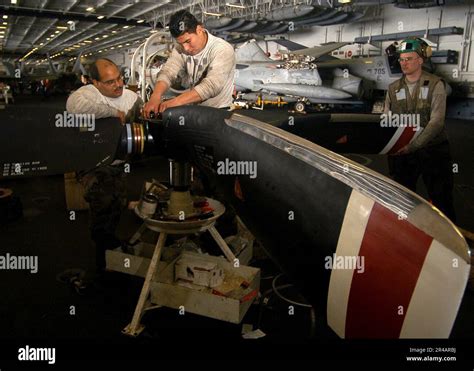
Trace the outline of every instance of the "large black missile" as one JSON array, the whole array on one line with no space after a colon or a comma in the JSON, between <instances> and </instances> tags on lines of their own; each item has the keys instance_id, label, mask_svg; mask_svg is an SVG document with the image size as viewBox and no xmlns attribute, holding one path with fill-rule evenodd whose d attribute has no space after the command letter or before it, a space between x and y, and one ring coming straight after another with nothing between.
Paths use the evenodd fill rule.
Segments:
<instances>
[{"instance_id":1,"label":"large black missile","mask_svg":"<svg viewBox=\"0 0 474 371\"><path fill-rule=\"evenodd\" d=\"M117 158L124 158L127 154L138 153L154 153L156 148L148 124L133 124L121 125L118 118L95 119L86 115L70 115L66 113L59 114L52 112L45 121L18 118L13 122L0 122L0 179L61 174L73 171L90 170L98 166L110 164ZM155 125L156 130L161 129Z\"/></svg>"},{"instance_id":2,"label":"large black missile","mask_svg":"<svg viewBox=\"0 0 474 371\"><path fill-rule=\"evenodd\" d=\"M21 161L44 160L49 170L37 175L82 168L112 161L115 153L139 153L152 148L169 157L188 161L200 169L211 185L231 205L281 268L292 278L312 304L325 310L328 325L342 338L444 338L449 337L466 285L470 269L468 247L460 232L441 212L411 191L377 173L311 142L279 128L238 114L206 107L181 107L167 110L161 121L121 127L117 120L97 120L95 125L104 141L96 143L90 133L72 127L70 134L52 142L35 137L11 143L21 132L7 131L0 127L1 165L3 169ZM41 138L66 128L51 128L43 123L43 130L36 133ZM85 138L78 146L78 138ZM28 175L23 167L21 174Z\"/></svg>"},{"instance_id":3,"label":"large black missile","mask_svg":"<svg viewBox=\"0 0 474 371\"><path fill-rule=\"evenodd\" d=\"M94 119L85 115L71 115L52 111L46 120L35 120L19 118L13 123L5 121L0 124L1 139L0 156L0 177L19 177L58 174L70 171L87 170L103 164L110 163L117 154L151 152L160 147L153 144L153 136L159 137L156 131L161 129L156 125L140 124L129 124L122 126L117 118ZM291 116L272 125L311 141L337 153L384 154L393 153L415 138L420 132L409 126L394 127L381 125L380 115L318 113L305 116Z\"/></svg>"},{"instance_id":4,"label":"large black missile","mask_svg":"<svg viewBox=\"0 0 474 371\"><path fill-rule=\"evenodd\" d=\"M163 134L169 154L184 158L196 165L235 208L237 212L283 270L295 280L312 303L326 309L328 325L342 338L444 338L449 336L463 295L470 268L468 246L458 229L439 211L413 192L377 173L315 144L278 128L247 117L204 107L183 107L165 111Z\"/></svg>"},{"instance_id":5,"label":"large black missile","mask_svg":"<svg viewBox=\"0 0 474 371\"><path fill-rule=\"evenodd\" d=\"M325 148L338 153L381 154L393 154L406 145L413 141L423 130L416 115L396 115L329 113L319 113L315 114L292 116L273 125L284 130L309 140Z\"/></svg>"},{"instance_id":6,"label":"large black missile","mask_svg":"<svg viewBox=\"0 0 474 371\"><path fill-rule=\"evenodd\" d=\"M119 120L113 118L101 120L101 125L95 125L94 130L90 130L86 125L82 128L76 127L60 127L55 124L55 115L51 114L48 121L18 119L13 122L1 122L0 127L0 177L19 177L58 174L76 170L83 170L92 168L113 159L122 130Z\"/></svg>"}]
</instances>

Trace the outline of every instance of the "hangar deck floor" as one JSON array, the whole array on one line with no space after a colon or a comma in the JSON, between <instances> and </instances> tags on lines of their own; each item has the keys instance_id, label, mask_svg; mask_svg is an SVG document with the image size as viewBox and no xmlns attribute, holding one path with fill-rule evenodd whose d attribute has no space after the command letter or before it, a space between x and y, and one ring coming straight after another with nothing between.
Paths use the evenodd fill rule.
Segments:
<instances>
[{"instance_id":1,"label":"hangar deck floor","mask_svg":"<svg viewBox=\"0 0 474 371\"><path fill-rule=\"evenodd\" d=\"M62 352L57 358L84 359L134 359L138 358L153 359L175 357L175 351L168 353L171 348L182 349L184 358L191 354L195 358L238 358L252 356L260 358L338 358L350 355L356 358L372 358L397 357L406 353L410 343L380 342L349 343L337 340L318 319L312 324L311 315L308 309L298 309L298 315L288 316L287 305L274 295L267 307L252 305L243 322L259 327L268 336L252 342L241 338L241 325L235 325L190 314L181 317L175 310L164 308L148 312L142 321L147 325L147 332L136 340L121 335L120 331L130 321L141 287L142 279L111 272L108 280L84 295L79 295L70 287L58 281L55 276L69 268L93 270L95 253L89 236L87 211L76 213L76 221L70 221L65 206L64 183L63 175L38 178L1 181L0 187L12 188L23 204L24 217L16 221L0 226L0 254L37 255L40 261L38 274L31 274L20 271L2 271L0 281L0 344L0 360L12 358L19 345L42 346L57 345ZM460 226L468 230L474 230L474 149L474 122L452 121L447 122L455 162L459 163L459 172L456 176L455 203ZM167 176L167 160L159 158L147 158L133 164L133 170L128 178L129 199L137 199L144 181L152 177L164 180ZM65 98L56 98L45 102L29 97L19 97L15 104L0 112L1 124L15 125L15 116L27 115L41 119L41 105L56 105L61 113L64 109ZM450 340L439 344L462 343L474 340L474 291L467 290ZM254 264L262 268L262 292L271 288L271 279L280 273L271 262L265 259L257 259ZM130 212L124 212L119 227L119 237L126 239L139 227L141 221ZM380 156L352 156L354 160L359 161L386 175L386 160ZM254 118L279 119L287 113L280 111L248 111ZM294 300L302 300L294 288L284 293ZM280 352L275 352L269 345L292 344ZM374 354L377 347L381 354Z\"/></svg>"}]
</instances>

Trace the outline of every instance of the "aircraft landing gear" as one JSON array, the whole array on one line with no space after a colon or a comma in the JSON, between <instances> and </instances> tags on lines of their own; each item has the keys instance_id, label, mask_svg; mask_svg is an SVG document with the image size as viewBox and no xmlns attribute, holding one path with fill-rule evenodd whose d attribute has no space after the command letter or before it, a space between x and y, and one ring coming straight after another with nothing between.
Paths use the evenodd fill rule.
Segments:
<instances>
[{"instance_id":1,"label":"aircraft landing gear","mask_svg":"<svg viewBox=\"0 0 474 371\"><path fill-rule=\"evenodd\" d=\"M294 106L295 111L299 113L305 113L306 106L304 102L300 101L298 102L296 102Z\"/></svg>"}]
</instances>

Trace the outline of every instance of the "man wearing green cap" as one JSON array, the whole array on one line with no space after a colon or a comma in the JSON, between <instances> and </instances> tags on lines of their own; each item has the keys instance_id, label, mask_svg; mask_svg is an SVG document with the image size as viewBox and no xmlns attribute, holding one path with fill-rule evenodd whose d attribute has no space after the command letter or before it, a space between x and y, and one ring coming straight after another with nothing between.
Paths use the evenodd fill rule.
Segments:
<instances>
[{"instance_id":1,"label":"man wearing green cap","mask_svg":"<svg viewBox=\"0 0 474 371\"><path fill-rule=\"evenodd\" d=\"M397 182L416 192L417 179L421 175L432 203L454 222L455 215L452 197L453 185L453 176L450 150L445 128L446 90L444 81L440 78L423 70L422 65L431 55L431 49L422 39L410 38L401 42L398 50L400 64L403 74L402 78L392 83L389 87L385 102L385 113L388 114L391 110L391 116L408 114L416 118L415 122L419 123L419 127L412 127L417 133L410 142L389 158L390 173Z\"/></svg>"}]
</instances>

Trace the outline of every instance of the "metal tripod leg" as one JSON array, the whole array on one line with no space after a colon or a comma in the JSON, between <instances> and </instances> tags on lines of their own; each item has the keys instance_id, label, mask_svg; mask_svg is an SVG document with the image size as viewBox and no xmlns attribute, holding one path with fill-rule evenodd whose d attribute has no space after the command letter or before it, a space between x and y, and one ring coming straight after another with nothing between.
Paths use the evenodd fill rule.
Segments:
<instances>
[{"instance_id":1,"label":"metal tripod leg","mask_svg":"<svg viewBox=\"0 0 474 371\"><path fill-rule=\"evenodd\" d=\"M147 228L146 223L143 223L140 227L134 234L130 239L129 242L130 245L134 245L140 238L143 233Z\"/></svg>"},{"instance_id":2,"label":"metal tripod leg","mask_svg":"<svg viewBox=\"0 0 474 371\"><path fill-rule=\"evenodd\" d=\"M143 315L145 309L145 305L149 295L150 289L150 285L156 273L156 269L160 260L161 254L166 240L167 234L162 231L159 236L145 279L140 295L131 323L125 327L122 331L122 333L132 336L137 336L143 331L144 327L140 322Z\"/></svg>"},{"instance_id":3,"label":"metal tripod leg","mask_svg":"<svg viewBox=\"0 0 474 371\"><path fill-rule=\"evenodd\" d=\"M230 249L225 241L214 226L213 224L208 230L212 236L213 238L221 249L226 257L229 261L230 263L234 264L236 258L232 251Z\"/></svg>"}]
</instances>

